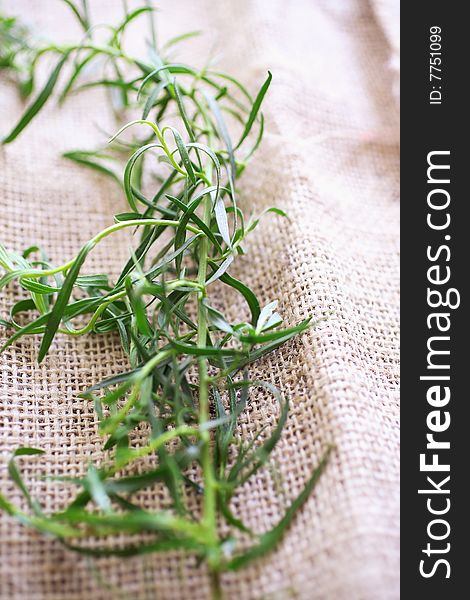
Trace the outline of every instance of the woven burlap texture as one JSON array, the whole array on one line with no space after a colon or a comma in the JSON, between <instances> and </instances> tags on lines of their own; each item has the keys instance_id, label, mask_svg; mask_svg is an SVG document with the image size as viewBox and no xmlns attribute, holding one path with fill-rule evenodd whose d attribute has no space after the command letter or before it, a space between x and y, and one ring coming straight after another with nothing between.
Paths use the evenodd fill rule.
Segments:
<instances>
[{"instance_id":1,"label":"woven burlap texture","mask_svg":"<svg viewBox=\"0 0 470 600\"><path fill-rule=\"evenodd\" d=\"M386 35L380 19L393 20L395 0L304 0L243 0L159 2L158 26L163 39L187 30L201 29L207 34L195 43L195 54L219 56L220 65L255 90L270 68L275 76L265 107L267 133L259 154L240 181L242 200L257 210L275 204L289 212L290 221L268 217L251 238L248 257L239 259L238 271L266 302L279 297L281 310L290 323L331 313L327 320L275 354L258 368L265 378L275 381L292 402L288 424L275 456L274 475L268 470L245 486L233 509L260 532L277 523L286 501L298 493L328 442L337 447L324 475L277 551L238 574L223 575L223 587L228 600L386 600L398 598L399 471L398 348L398 187L397 108L389 57L396 56L398 23L389 22ZM0 150L0 239L9 249L19 251L34 243L41 245L55 262L74 256L83 242L112 222L112 214L126 209L116 185L59 157L65 149L92 148L104 138L97 125L108 132L116 129L100 92L88 92L73 98L61 109L51 103L16 142ZM25 479L50 512L63 507L71 491L41 475L77 475L90 460L99 460L102 445L91 404L76 397L86 386L127 367L118 339L110 335L56 339L44 364L36 365L38 339L24 338L0 357L1 492L20 503L19 494L9 480L6 467L11 452L21 444L45 449L45 456L21 461ZM1 515L0 520L0 598L15 600L108 600L112 598L140 600L206 600L209 594L206 573L191 560L175 554L125 560L111 558L91 562ZM66 9L54 0L10 0L2 3L4 10L20 14L45 35L61 40L80 36ZM97 247L87 263L87 270L116 271L128 255L129 238L118 236ZM1 133L7 132L23 108L13 87L2 80L0 90ZM255 402L243 424L242 434L248 437L276 414L272 403ZM121 1L91 0L95 18L120 19ZM13 284L2 295L2 317L19 292ZM145 499L149 506L158 505L158 491L149 490Z\"/></svg>"}]
</instances>

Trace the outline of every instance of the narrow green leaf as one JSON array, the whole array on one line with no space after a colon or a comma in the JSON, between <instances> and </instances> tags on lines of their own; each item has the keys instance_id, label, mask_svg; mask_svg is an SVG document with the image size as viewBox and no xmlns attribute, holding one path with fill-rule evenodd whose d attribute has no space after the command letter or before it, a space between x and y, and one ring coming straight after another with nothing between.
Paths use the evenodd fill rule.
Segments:
<instances>
[{"instance_id":1,"label":"narrow green leaf","mask_svg":"<svg viewBox=\"0 0 470 600\"><path fill-rule=\"evenodd\" d=\"M181 117L185 126L187 132L192 143L196 141L196 137L185 107L184 101L182 96L178 85L175 78L172 85L175 93L175 97Z\"/></svg>"},{"instance_id":2,"label":"narrow green leaf","mask_svg":"<svg viewBox=\"0 0 470 600\"><path fill-rule=\"evenodd\" d=\"M45 85L39 94L23 115L16 125L6 137L2 141L3 144L7 144L13 141L31 121L42 108L49 98L55 86L60 73L69 55L68 51L61 57Z\"/></svg>"},{"instance_id":3,"label":"narrow green leaf","mask_svg":"<svg viewBox=\"0 0 470 600\"><path fill-rule=\"evenodd\" d=\"M124 173L124 186L126 197L131 208L135 213L139 212L136 205L133 192L132 187L131 181L132 171L137 160L140 157L147 151L154 148L158 148L162 149L162 145L158 143L151 143L145 145L141 147L131 156L126 165Z\"/></svg>"},{"instance_id":4,"label":"narrow green leaf","mask_svg":"<svg viewBox=\"0 0 470 600\"><path fill-rule=\"evenodd\" d=\"M147 318L146 310L140 294L138 290L134 289L132 282L129 276L126 279L126 289L136 321L140 333L150 338L154 335Z\"/></svg>"},{"instance_id":5,"label":"narrow green leaf","mask_svg":"<svg viewBox=\"0 0 470 600\"><path fill-rule=\"evenodd\" d=\"M284 340L306 330L309 326L311 322L310 318L303 321L297 325L292 327L269 333L264 333L256 335L240 335L240 341L252 344L259 344L271 341L276 341L282 339Z\"/></svg>"},{"instance_id":6,"label":"narrow green leaf","mask_svg":"<svg viewBox=\"0 0 470 600\"><path fill-rule=\"evenodd\" d=\"M264 98L269 87L272 79L272 74L268 70L268 76L266 80L260 90L254 102L248 119L244 130L235 150L241 145L250 132L255 121L259 111Z\"/></svg>"},{"instance_id":7,"label":"narrow green leaf","mask_svg":"<svg viewBox=\"0 0 470 600\"><path fill-rule=\"evenodd\" d=\"M228 223L227 214L224 203L223 198L219 195L215 200L214 211L219 231L223 240L230 249L232 247L231 242Z\"/></svg>"},{"instance_id":8,"label":"narrow green leaf","mask_svg":"<svg viewBox=\"0 0 470 600\"><path fill-rule=\"evenodd\" d=\"M119 175L109 167L93 159L97 155L93 152L79 151L63 152L63 157L77 163L88 167L100 173L108 176L120 185L121 185L121 181Z\"/></svg>"},{"instance_id":9,"label":"narrow green leaf","mask_svg":"<svg viewBox=\"0 0 470 600\"><path fill-rule=\"evenodd\" d=\"M152 91L149 95L144 106L142 117L143 120L146 120L154 104L161 92L165 89L169 82L161 82L155 86Z\"/></svg>"},{"instance_id":10,"label":"narrow green leaf","mask_svg":"<svg viewBox=\"0 0 470 600\"><path fill-rule=\"evenodd\" d=\"M221 312L212 307L208 304L207 299L204 299L204 304L206 308L209 321L212 325L218 328L218 329L227 333L233 334L234 331L232 326L230 325Z\"/></svg>"},{"instance_id":11,"label":"narrow green leaf","mask_svg":"<svg viewBox=\"0 0 470 600\"><path fill-rule=\"evenodd\" d=\"M179 132L175 128L171 127L167 127L162 131L170 130L173 135L182 161L185 169L192 183L195 184L196 182L196 177L194 171L187 149Z\"/></svg>"},{"instance_id":12,"label":"narrow green leaf","mask_svg":"<svg viewBox=\"0 0 470 600\"><path fill-rule=\"evenodd\" d=\"M81 13L74 3L70 0L62 0L72 11L78 21L85 32L89 29L90 25L86 12L82 15Z\"/></svg>"},{"instance_id":13,"label":"narrow green leaf","mask_svg":"<svg viewBox=\"0 0 470 600\"><path fill-rule=\"evenodd\" d=\"M27 279L25 278L20 280L22 287L27 290L33 292L37 294L50 294L57 293L61 289L55 287L44 284L32 279Z\"/></svg>"},{"instance_id":14,"label":"narrow green leaf","mask_svg":"<svg viewBox=\"0 0 470 600\"><path fill-rule=\"evenodd\" d=\"M244 297L247 302L251 312L252 318L252 324L255 326L260 314L260 306L257 298L253 291L246 285L240 281L231 276L227 273L224 273L220 278L221 281L239 291ZM210 262L211 266L217 266L211 260Z\"/></svg>"},{"instance_id":15,"label":"narrow green leaf","mask_svg":"<svg viewBox=\"0 0 470 600\"><path fill-rule=\"evenodd\" d=\"M129 24L131 22L137 18L144 13L151 12L155 10L153 7L147 6L145 7L141 7L134 10L128 13L122 23L116 28L114 34L116 38L118 34L123 32Z\"/></svg>"},{"instance_id":16,"label":"narrow green leaf","mask_svg":"<svg viewBox=\"0 0 470 600\"><path fill-rule=\"evenodd\" d=\"M86 481L90 493L98 508L106 512L111 512L111 501L98 471L93 465L90 465L87 472Z\"/></svg>"},{"instance_id":17,"label":"narrow green leaf","mask_svg":"<svg viewBox=\"0 0 470 600\"><path fill-rule=\"evenodd\" d=\"M76 277L75 285L79 287L85 288L94 287L102 289L109 287L108 275L104 274L97 274L93 275L85 275Z\"/></svg>"},{"instance_id":18,"label":"narrow green leaf","mask_svg":"<svg viewBox=\"0 0 470 600\"><path fill-rule=\"evenodd\" d=\"M13 454L8 464L8 471L11 478L21 491L31 509L37 514L42 514L38 502L32 499L29 492L24 483L20 473L17 467L14 458L23 456L40 455L44 454L44 451L36 448L26 447L19 447Z\"/></svg>"},{"instance_id":19,"label":"narrow green leaf","mask_svg":"<svg viewBox=\"0 0 470 600\"><path fill-rule=\"evenodd\" d=\"M224 275L234 259L233 255L229 255L223 262L215 271L209 278L206 282L206 286L214 282L219 279Z\"/></svg>"},{"instance_id":20,"label":"narrow green leaf","mask_svg":"<svg viewBox=\"0 0 470 600\"><path fill-rule=\"evenodd\" d=\"M46 355L63 317L65 309L70 298L75 281L84 262L88 254L94 246L93 242L88 242L80 251L72 266L69 270L65 279L61 290L47 321L45 334L42 340L38 356L38 362L40 363Z\"/></svg>"},{"instance_id":21,"label":"narrow green leaf","mask_svg":"<svg viewBox=\"0 0 470 600\"><path fill-rule=\"evenodd\" d=\"M201 35L201 31L195 30L197 31L191 31L174 37L169 39L168 41L163 44L162 49L164 51L177 44L188 39Z\"/></svg>"},{"instance_id":22,"label":"narrow green leaf","mask_svg":"<svg viewBox=\"0 0 470 600\"><path fill-rule=\"evenodd\" d=\"M236 172L235 156L234 155L233 144L226 124L216 100L209 94L204 94L217 122L219 133L225 144L229 157L231 175L232 187L234 187Z\"/></svg>"},{"instance_id":23,"label":"narrow green leaf","mask_svg":"<svg viewBox=\"0 0 470 600\"><path fill-rule=\"evenodd\" d=\"M332 448L328 448L319 464L314 470L301 493L296 498L292 503L279 523L271 530L261 536L259 543L251 548L246 552L236 557L229 562L227 566L228 570L237 570L245 566L254 560L273 550L278 544L297 513L309 497L326 466Z\"/></svg>"}]
</instances>

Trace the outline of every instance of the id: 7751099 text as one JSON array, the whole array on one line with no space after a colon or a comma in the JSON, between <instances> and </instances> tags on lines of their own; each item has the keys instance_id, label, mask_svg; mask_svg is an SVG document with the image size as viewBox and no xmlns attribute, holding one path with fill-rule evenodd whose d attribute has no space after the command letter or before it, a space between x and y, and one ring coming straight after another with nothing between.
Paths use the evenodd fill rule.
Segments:
<instances>
[{"instance_id":1,"label":"id: 7751099 text","mask_svg":"<svg viewBox=\"0 0 470 600\"><path fill-rule=\"evenodd\" d=\"M437 26L431 26L429 30L429 79L431 86L429 97L429 103L438 105L442 103L442 47L441 43L442 39L441 32L442 34L441 27Z\"/></svg>"}]
</instances>

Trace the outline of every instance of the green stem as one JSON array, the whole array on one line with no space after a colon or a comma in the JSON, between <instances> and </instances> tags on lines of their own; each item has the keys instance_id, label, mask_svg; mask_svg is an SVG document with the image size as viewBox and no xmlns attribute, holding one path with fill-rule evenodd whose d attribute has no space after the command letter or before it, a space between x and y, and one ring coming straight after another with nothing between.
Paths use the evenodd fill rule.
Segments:
<instances>
[{"instance_id":1,"label":"green stem","mask_svg":"<svg viewBox=\"0 0 470 600\"><path fill-rule=\"evenodd\" d=\"M209 555L209 566L213 568L218 566L219 558L217 549L218 541L216 517L216 482L210 444L210 432L205 429L200 432L202 444L201 463L204 483L203 518L213 550ZM199 373L199 426L204 425L209 419L209 379L207 365L207 358L200 357L198 361ZM198 334L197 343L199 347L205 347L207 343L207 333L208 329L205 306L203 302L205 296L201 293L198 300ZM207 274L208 250L208 237L202 236L200 244L200 251L198 271L198 282L201 286L205 286ZM203 222L210 227L212 208L211 194L206 194L204 201ZM212 169L210 163L206 168L208 177L210 180Z\"/></svg>"},{"instance_id":2,"label":"green stem","mask_svg":"<svg viewBox=\"0 0 470 600\"><path fill-rule=\"evenodd\" d=\"M221 584L220 571L211 571L209 577L210 575L210 584L211 594L212 600L223 600L223 593Z\"/></svg>"},{"instance_id":3,"label":"green stem","mask_svg":"<svg viewBox=\"0 0 470 600\"><path fill-rule=\"evenodd\" d=\"M172 153L167 144L164 136L164 132L160 131L158 125L152 121L140 119L136 119L128 123L124 126L115 134L111 137L108 143L112 142L121 135L121 133L130 127L137 124L144 124L149 126L153 130L157 137L160 143L162 148L167 156L174 169L180 173L181 175L186 176L186 172L178 165L174 158Z\"/></svg>"},{"instance_id":4,"label":"green stem","mask_svg":"<svg viewBox=\"0 0 470 600\"><path fill-rule=\"evenodd\" d=\"M112 295L98 307L88 323L84 327L80 329L75 329L71 328L64 329L60 328L59 332L74 336L81 336L91 331L98 320L100 316L112 303L126 295L126 290Z\"/></svg>"},{"instance_id":5,"label":"green stem","mask_svg":"<svg viewBox=\"0 0 470 600\"><path fill-rule=\"evenodd\" d=\"M139 226L164 226L177 228L181 222L176 220L154 219L133 219L116 223L103 230L92 238L88 243L93 247L103 239L109 235L119 230L130 227ZM55 268L44 270L18 271L18 275L22 278L32 278L49 276L66 271L75 263L75 258ZM202 232L197 228L189 224L185 227L189 231L196 234L200 234Z\"/></svg>"}]
</instances>

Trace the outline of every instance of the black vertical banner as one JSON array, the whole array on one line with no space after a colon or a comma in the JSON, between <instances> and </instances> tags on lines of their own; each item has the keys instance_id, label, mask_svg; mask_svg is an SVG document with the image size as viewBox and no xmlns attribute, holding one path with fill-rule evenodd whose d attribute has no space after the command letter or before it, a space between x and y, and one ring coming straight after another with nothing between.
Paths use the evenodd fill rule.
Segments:
<instances>
[{"instance_id":1,"label":"black vertical banner","mask_svg":"<svg viewBox=\"0 0 470 600\"><path fill-rule=\"evenodd\" d=\"M470 563L470 398L465 376L470 373L469 279L470 273L470 154L468 141L470 137L468 45L470 34L463 3L429 0L421 3L402 3L401 84L402 144L401 149L402 195L402 411L402 497L401 566L402 599L458 599L469 597Z\"/></svg>"}]
</instances>

